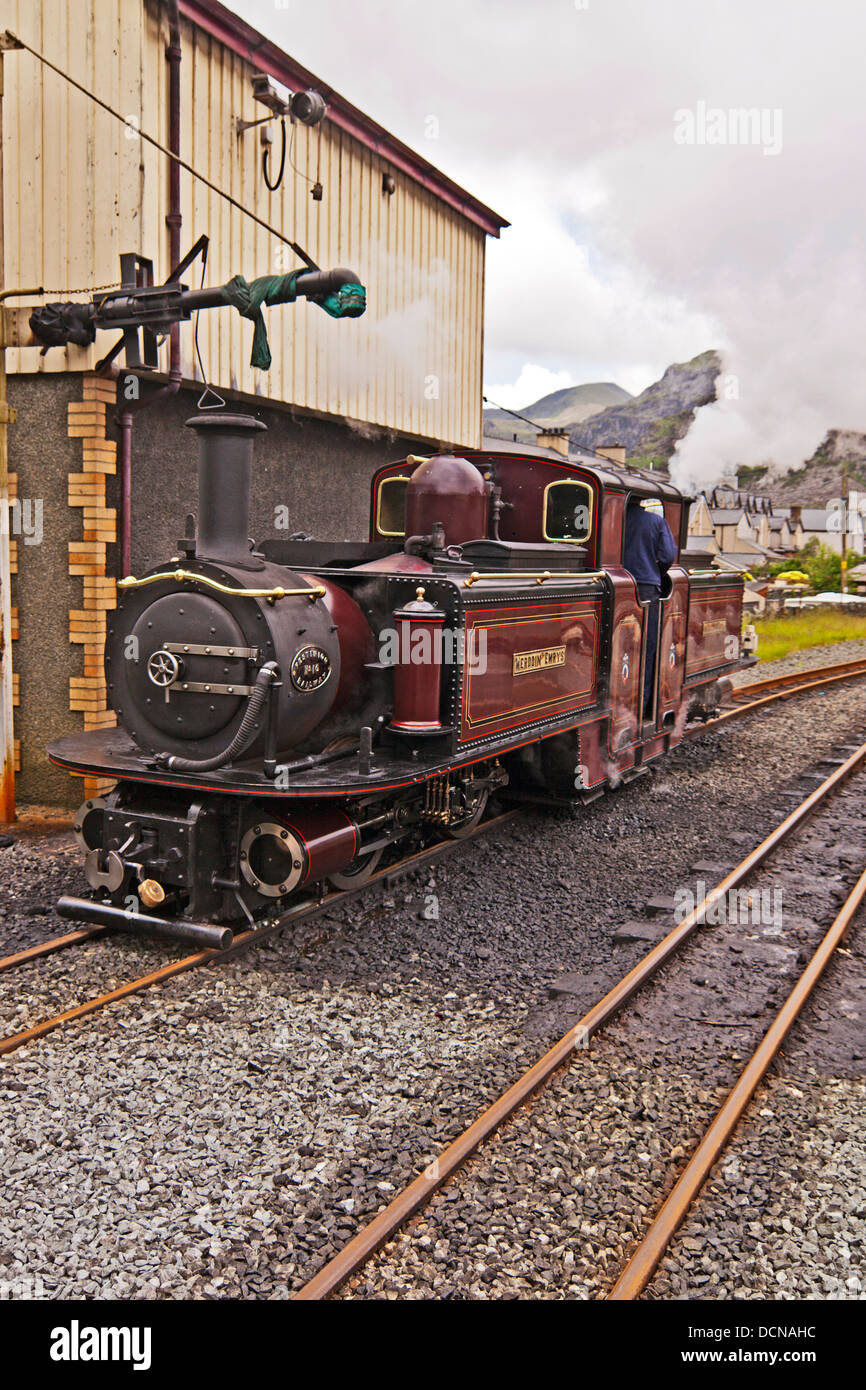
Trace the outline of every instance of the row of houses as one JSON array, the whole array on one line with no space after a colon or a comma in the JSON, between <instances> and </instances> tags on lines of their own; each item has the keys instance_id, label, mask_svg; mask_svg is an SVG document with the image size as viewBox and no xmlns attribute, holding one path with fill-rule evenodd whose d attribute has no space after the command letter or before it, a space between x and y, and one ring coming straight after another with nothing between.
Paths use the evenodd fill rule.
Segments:
<instances>
[{"instance_id":1,"label":"row of houses","mask_svg":"<svg viewBox=\"0 0 866 1390\"><path fill-rule=\"evenodd\" d=\"M794 505L787 507L776 506L769 497L751 494L729 485L722 485L699 495L691 506L688 531L688 550L708 552L743 571L763 563L781 561L800 551L810 540L815 539L838 553L842 551L844 531L839 507L810 508ZM853 494L849 501L849 524L847 540L849 550L862 548L863 532L855 524L859 516L858 500Z\"/></svg>"}]
</instances>

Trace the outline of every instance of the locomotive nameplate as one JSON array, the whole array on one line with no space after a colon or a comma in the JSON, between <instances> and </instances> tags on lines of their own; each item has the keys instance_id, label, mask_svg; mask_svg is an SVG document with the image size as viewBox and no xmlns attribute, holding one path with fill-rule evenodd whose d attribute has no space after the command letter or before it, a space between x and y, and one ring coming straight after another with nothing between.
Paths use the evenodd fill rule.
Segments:
<instances>
[{"instance_id":1,"label":"locomotive nameplate","mask_svg":"<svg viewBox=\"0 0 866 1390\"><path fill-rule=\"evenodd\" d=\"M300 692L308 692L318 689L326 683L331 674L331 661L326 652L320 647L310 645L302 648L297 652L291 663L290 674L292 683Z\"/></svg>"},{"instance_id":2,"label":"locomotive nameplate","mask_svg":"<svg viewBox=\"0 0 866 1390\"><path fill-rule=\"evenodd\" d=\"M465 611L465 651L485 651L484 663L464 663L460 738L462 742L522 729L593 703L596 691L601 609L601 598L511 600L504 602L471 604Z\"/></svg>"},{"instance_id":3,"label":"locomotive nameplate","mask_svg":"<svg viewBox=\"0 0 866 1390\"><path fill-rule=\"evenodd\" d=\"M564 665L566 658L566 646L558 646L530 651L513 653L512 674L516 675Z\"/></svg>"}]
</instances>

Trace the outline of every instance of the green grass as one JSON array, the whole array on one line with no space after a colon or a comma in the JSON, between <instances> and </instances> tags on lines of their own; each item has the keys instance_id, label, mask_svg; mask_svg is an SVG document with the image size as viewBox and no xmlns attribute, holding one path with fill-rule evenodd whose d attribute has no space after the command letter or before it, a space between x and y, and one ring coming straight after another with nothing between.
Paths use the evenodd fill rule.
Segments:
<instances>
[{"instance_id":1,"label":"green grass","mask_svg":"<svg viewBox=\"0 0 866 1390\"><path fill-rule=\"evenodd\" d=\"M759 638L758 655L762 661L774 661L793 651L820 645L826 645L853 640L866 640L866 615L841 612L826 612L813 610L808 612L754 619Z\"/></svg>"}]
</instances>

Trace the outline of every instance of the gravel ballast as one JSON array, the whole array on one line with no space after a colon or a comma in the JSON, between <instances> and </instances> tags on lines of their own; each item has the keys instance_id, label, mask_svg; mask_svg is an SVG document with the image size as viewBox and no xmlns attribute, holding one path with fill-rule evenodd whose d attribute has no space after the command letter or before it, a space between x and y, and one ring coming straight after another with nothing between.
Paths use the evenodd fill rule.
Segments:
<instances>
[{"instance_id":1,"label":"gravel ballast","mask_svg":"<svg viewBox=\"0 0 866 1390\"><path fill-rule=\"evenodd\" d=\"M794 674L813 669L862 660L866 657L866 643L862 640L851 640L833 644L829 644L796 650L772 662L759 661L756 665L735 673L730 679L735 686L747 685L753 682L774 677Z\"/></svg>"},{"instance_id":2,"label":"gravel ballast","mask_svg":"<svg viewBox=\"0 0 866 1390\"><path fill-rule=\"evenodd\" d=\"M863 736L866 688L852 682L792 701L682 746L640 781L586 808L577 820L533 809L390 893L348 903L302 931L223 966L190 974L48 1037L0 1061L0 1155L6 1182L0 1225L0 1282L37 1281L44 1297L287 1297L383 1204L649 948L646 940L614 941L617 927L646 917L646 900L694 881L699 861L730 868L807 791L799 773ZM594 1297L603 1286L587 1273L594 1262L609 1276L635 1232L626 1226L619 1241L603 1232L589 1198L611 1164L615 1135L627 1146L626 1185L649 1211L668 1168L651 1123L654 1108L693 1139L717 1103L716 1054L737 1052L708 1027L712 1042L696 1066L648 1056L644 1037L623 1071L602 1034L557 1089L593 1099L591 1135L582 1164L597 1171L567 1187L553 1119L543 1120L553 1087L531 1109L552 1225L541 1230L537 1195L513 1189L477 1193L477 1211L503 1212L500 1224L528 1222L519 1260L492 1258L483 1221L446 1247L431 1226L422 1279L385 1252L360 1282L355 1296ZM0 977L0 1008L6 1033L172 957L172 947L106 939ZM33 838L0 853L4 954L58 930L45 911L59 892L81 891L77 856ZM789 1099L845 1131L862 1106L863 1063L851 1058L839 1077L839 1047L791 1083L807 1097ZM651 1297L729 1297L747 1281L759 1297L772 1285L719 1254L705 1284L685 1266L660 1271ZM857 1191L832 1164L822 1123L811 1160L849 1232ZM796 1266L827 1296L855 1297L856 1289L827 1287L809 1249ZM806 1156L799 1175L786 1168L782 1182L808 1206L813 1199ZM511 1183L506 1137L495 1144L497 1165ZM773 1296L804 1296L796 1279ZM617 1217L621 1172L607 1199ZM455 1186L437 1200L456 1208ZM658 1020L647 1016L646 1035L658 1036ZM799 916L809 917L807 884Z\"/></svg>"}]
</instances>

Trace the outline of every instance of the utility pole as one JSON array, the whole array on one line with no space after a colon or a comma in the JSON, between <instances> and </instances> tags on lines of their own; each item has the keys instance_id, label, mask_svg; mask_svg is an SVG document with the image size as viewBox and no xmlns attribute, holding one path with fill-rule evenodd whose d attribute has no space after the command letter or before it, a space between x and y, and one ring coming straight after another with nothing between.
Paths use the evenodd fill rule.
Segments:
<instances>
[{"instance_id":1,"label":"utility pole","mask_svg":"<svg viewBox=\"0 0 866 1390\"><path fill-rule=\"evenodd\" d=\"M849 492L848 487L848 461L842 461L842 526L841 549L841 591L844 595L847 591L848 507Z\"/></svg>"}]
</instances>

